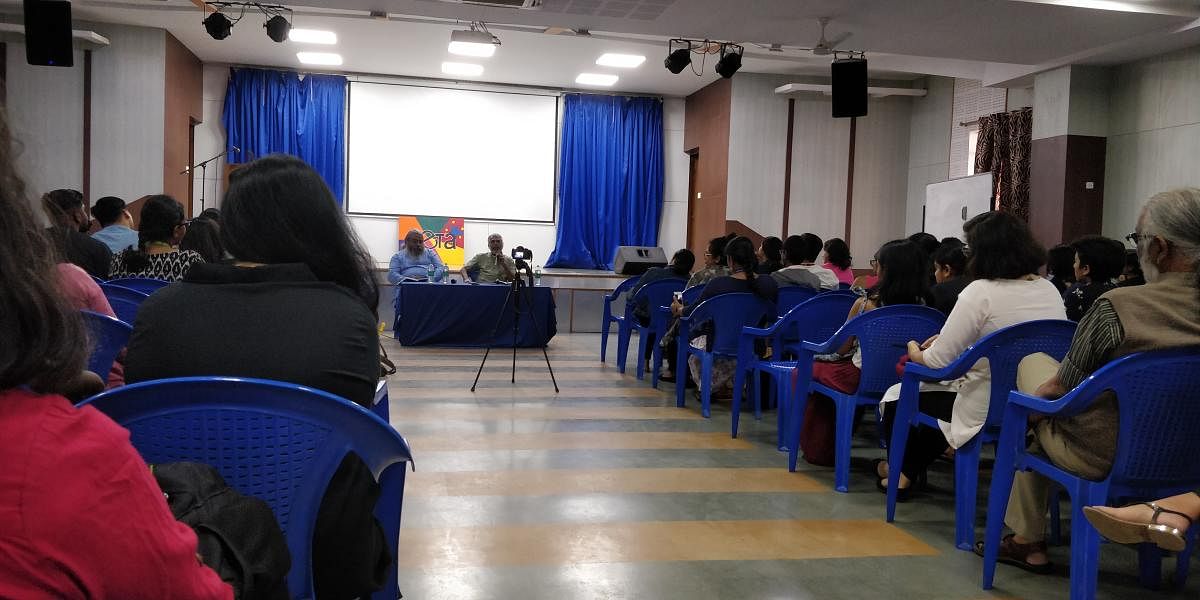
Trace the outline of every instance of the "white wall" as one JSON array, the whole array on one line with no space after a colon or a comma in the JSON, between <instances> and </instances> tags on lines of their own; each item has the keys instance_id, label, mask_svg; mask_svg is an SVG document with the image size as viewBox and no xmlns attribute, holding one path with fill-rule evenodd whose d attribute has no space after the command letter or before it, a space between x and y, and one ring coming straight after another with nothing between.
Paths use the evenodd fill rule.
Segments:
<instances>
[{"instance_id":1,"label":"white wall","mask_svg":"<svg viewBox=\"0 0 1200 600\"><path fill-rule=\"evenodd\" d=\"M911 99L906 97L871 98L868 105L868 116L857 118L855 148L855 163L853 183L853 202L851 218L850 247L856 266L866 266L877 249L885 242L905 236L911 109Z\"/></svg>"},{"instance_id":2,"label":"white wall","mask_svg":"<svg viewBox=\"0 0 1200 600\"><path fill-rule=\"evenodd\" d=\"M805 94L795 96L789 219L788 235L811 232L825 239L844 236L849 148L850 119L832 119L832 106L830 97L820 95Z\"/></svg>"},{"instance_id":3,"label":"white wall","mask_svg":"<svg viewBox=\"0 0 1200 600\"><path fill-rule=\"evenodd\" d=\"M658 245L663 247L669 257L675 250L686 247L687 240L686 235L688 210L689 158L683 147L685 104L684 98L664 98L664 203L660 221Z\"/></svg>"},{"instance_id":4,"label":"white wall","mask_svg":"<svg viewBox=\"0 0 1200 600\"><path fill-rule=\"evenodd\" d=\"M24 44L8 43L7 53L7 114L17 154L17 170L26 183L27 195L34 205L34 213L40 217L43 213L38 200L43 193L58 188L83 189L83 118L84 56L82 51L75 51L75 64L72 68L31 66L26 63Z\"/></svg>"},{"instance_id":5,"label":"white wall","mask_svg":"<svg viewBox=\"0 0 1200 600\"><path fill-rule=\"evenodd\" d=\"M949 163L955 81L951 78L932 76L924 80L927 96L912 98L909 142L906 205L904 220L905 236L923 230L923 211L926 193L926 185L945 181L949 178Z\"/></svg>"},{"instance_id":6,"label":"white wall","mask_svg":"<svg viewBox=\"0 0 1200 600\"><path fill-rule=\"evenodd\" d=\"M1120 66L1113 72L1106 154L1103 235L1119 239L1132 230L1144 201L1155 193L1181 186L1200 186L1200 46L1190 49Z\"/></svg>"},{"instance_id":7,"label":"white wall","mask_svg":"<svg viewBox=\"0 0 1200 600\"><path fill-rule=\"evenodd\" d=\"M203 95L202 122L194 127L194 155L197 162L205 160L225 150L225 132L221 119L229 71L228 65L207 64L203 66ZM193 178L194 194L193 211L197 216L202 210L201 202L202 192L205 200L204 207L220 207L224 192L222 188L225 165L224 159L219 159L208 165L203 181L198 171Z\"/></svg>"},{"instance_id":8,"label":"white wall","mask_svg":"<svg viewBox=\"0 0 1200 600\"><path fill-rule=\"evenodd\" d=\"M93 52L92 89L91 199L114 194L129 201L144 195L162 193L163 186L165 103L165 31L158 29L99 23L87 26L110 40L111 46Z\"/></svg>"},{"instance_id":9,"label":"white wall","mask_svg":"<svg viewBox=\"0 0 1200 600\"><path fill-rule=\"evenodd\" d=\"M776 87L791 82L791 77L743 73L732 79L729 139L726 219L739 221L764 236L781 234L786 157L788 98L774 93Z\"/></svg>"}]
</instances>

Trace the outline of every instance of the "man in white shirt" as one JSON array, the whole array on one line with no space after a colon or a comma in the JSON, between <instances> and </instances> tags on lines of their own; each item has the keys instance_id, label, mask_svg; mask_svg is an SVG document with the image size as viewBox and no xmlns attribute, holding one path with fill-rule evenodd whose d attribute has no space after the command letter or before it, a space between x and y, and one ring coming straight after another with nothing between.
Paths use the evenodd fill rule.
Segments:
<instances>
[{"instance_id":1,"label":"man in white shirt","mask_svg":"<svg viewBox=\"0 0 1200 600\"><path fill-rule=\"evenodd\" d=\"M787 266L771 275L780 286L800 285L812 287L812 275L819 279L819 290L834 290L839 288L839 279L832 270L814 264L823 247L823 241L817 236L811 233L805 233L798 236L789 236L784 243L784 253Z\"/></svg>"}]
</instances>

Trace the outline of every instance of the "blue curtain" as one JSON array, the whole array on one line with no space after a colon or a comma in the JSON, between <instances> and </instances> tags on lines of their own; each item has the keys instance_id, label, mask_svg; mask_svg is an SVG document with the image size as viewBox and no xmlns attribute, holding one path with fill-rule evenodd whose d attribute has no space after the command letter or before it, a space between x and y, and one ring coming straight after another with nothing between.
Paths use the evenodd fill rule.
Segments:
<instances>
[{"instance_id":1,"label":"blue curtain","mask_svg":"<svg viewBox=\"0 0 1200 600\"><path fill-rule=\"evenodd\" d=\"M657 246L659 220L663 201L663 114L661 101L654 98L586 95L573 94L566 96L561 138L559 181L560 207L555 249L547 261L547 266L556 267L611 270L615 250L622 245Z\"/></svg>"},{"instance_id":2,"label":"blue curtain","mask_svg":"<svg viewBox=\"0 0 1200 600\"><path fill-rule=\"evenodd\" d=\"M227 134L227 157L229 164L245 162L274 153L292 154L307 162L322 176L340 205L343 199L345 171L345 105L347 81L345 77L333 75L307 75L302 78L295 72L254 69L231 69L222 118ZM234 147L240 148L241 152L235 152Z\"/></svg>"}]
</instances>

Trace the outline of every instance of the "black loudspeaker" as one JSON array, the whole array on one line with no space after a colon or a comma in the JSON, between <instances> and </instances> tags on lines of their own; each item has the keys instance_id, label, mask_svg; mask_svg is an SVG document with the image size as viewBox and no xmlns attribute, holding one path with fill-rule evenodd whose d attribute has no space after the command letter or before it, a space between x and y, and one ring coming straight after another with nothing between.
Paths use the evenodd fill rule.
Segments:
<instances>
[{"instance_id":1,"label":"black loudspeaker","mask_svg":"<svg viewBox=\"0 0 1200 600\"><path fill-rule=\"evenodd\" d=\"M59 0L24 0L24 15L26 58L29 65L69 67L73 67L73 43L71 25L71 5L69 1Z\"/></svg>"},{"instance_id":2,"label":"black loudspeaker","mask_svg":"<svg viewBox=\"0 0 1200 600\"><path fill-rule=\"evenodd\" d=\"M658 247L619 246L614 259L614 272L623 275L640 275L653 267L664 266L668 263L664 250Z\"/></svg>"},{"instance_id":3,"label":"black loudspeaker","mask_svg":"<svg viewBox=\"0 0 1200 600\"><path fill-rule=\"evenodd\" d=\"M867 60L860 58L834 60L831 65L832 91L832 117L837 118L864 116L868 114L867 73Z\"/></svg>"}]
</instances>

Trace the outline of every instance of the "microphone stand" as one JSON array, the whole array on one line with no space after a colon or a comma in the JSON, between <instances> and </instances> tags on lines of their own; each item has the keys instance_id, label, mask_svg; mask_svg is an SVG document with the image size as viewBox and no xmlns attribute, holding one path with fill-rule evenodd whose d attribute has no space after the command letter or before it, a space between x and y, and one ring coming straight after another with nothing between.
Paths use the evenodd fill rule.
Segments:
<instances>
[{"instance_id":1,"label":"microphone stand","mask_svg":"<svg viewBox=\"0 0 1200 600\"><path fill-rule=\"evenodd\" d=\"M202 213L205 209L207 180L206 175L206 169L208 164L226 155L228 151L223 151L199 163L190 166L181 171L180 174L191 174L197 167L202 171L202 183L200 200ZM240 149L234 151L240 152Z\"/></svg>"}]
</instances>

